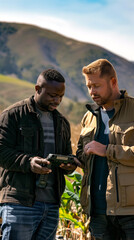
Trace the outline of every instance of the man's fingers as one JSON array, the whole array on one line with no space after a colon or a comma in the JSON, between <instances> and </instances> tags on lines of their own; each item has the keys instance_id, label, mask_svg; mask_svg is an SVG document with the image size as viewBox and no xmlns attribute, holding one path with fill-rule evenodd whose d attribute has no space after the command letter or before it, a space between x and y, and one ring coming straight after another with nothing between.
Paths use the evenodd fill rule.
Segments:
<instances>
[{"instance_id":1,"label":"man's fingers","mask_svg":"<svg viewBox=\"0 0 134 240\"><path fill-rule=\"evenodd\" d=\"M81 167L82 166L80 161L76 158L74 158L75 164L79 167Z\"/></svg>"},{"instance_id":2,"label":"man's fingers","mask_svg":"<svg viewBox=\"0 0 134 240\"><path fill-rule=\"evenodd\" d=\"M61 164L60 167L61 168L65 170L75 170L76 169L76 165L72 164Z\"/></svg>"},{"instance_id":3,"label":"man's fingers","mask_svg":"<svg viewBox=\"0 0 134 240\"><path fill-rule=\"evenodd\" d=\"M30 163L31 165L31 171L38 174L47 174L51 172L52 170L47 167L47 165L50 165L50 162L45 159L37 157L33 157L35 158L32 158Z\"/></svg>"}]
</instances>

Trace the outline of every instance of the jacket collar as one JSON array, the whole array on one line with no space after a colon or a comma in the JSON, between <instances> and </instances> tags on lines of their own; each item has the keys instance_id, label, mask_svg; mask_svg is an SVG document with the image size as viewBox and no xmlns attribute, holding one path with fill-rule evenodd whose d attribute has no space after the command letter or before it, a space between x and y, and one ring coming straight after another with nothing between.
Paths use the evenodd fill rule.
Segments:
<instances>
[{"instance_id":1,"label":"jacket collar","mask_svg":"<svg viewBox=\"0 0 134 240\"><path fill-rule=\"evenodd\" d=\"M120 94L121 92L120 99L115 100L114 103L115 113L118 112L118 111L122 105L124 101L124 97L125 99L128 95L126 91L127 90L122 90L121 89Z\"/></svg>"},{"instance_id":2,"label":"jacket collar","mask_svg":"<svg viewBox=\"0 0 134 240\"><path fill-rule=\"evenodd\" d=\"M128 96L127 92L125 91L127 90L120 90L121 95L120 98L120 99L115 100L114 103L114 107L116 111L117 113L117 111L120 107L122 104L124 98ZM100 109L100 106L98 105L94 102L93 103L87 104L86 103L86 107L93 115L97 116Z\"/></svg>"},{"instance_id":3,"label":"jacket collar","mask_svg":"<svg viewBox=\"0 0 134 240\"><path fill-rule=\"evenodd\" d=\"M88 104L86 104L86 107L93 115L97 116L100 108L94 101L94 103Z\"/></svg>"},{"instance_id":4,"label":"jacket collar","mask_svg":"<svg viewBox=\"0 0 134 240\"><path fill-rule=\"evenodd\" d=\"M31 96L28 100L28 105L27 103L29 111L35 113L36 113L36 109L35 105L34 96Z\"/></svg>"}]
</instances>

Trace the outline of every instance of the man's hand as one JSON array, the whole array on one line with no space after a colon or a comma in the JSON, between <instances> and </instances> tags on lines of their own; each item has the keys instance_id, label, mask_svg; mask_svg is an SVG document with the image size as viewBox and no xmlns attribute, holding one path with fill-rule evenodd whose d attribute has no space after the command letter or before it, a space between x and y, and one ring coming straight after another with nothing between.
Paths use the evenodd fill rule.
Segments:
<instances>
[{"instance_id":1,"label":"man's hand","mask_svg":"<svg viewBox=\"0 0 134 240\"><path fill-rule=\"evenodd\" d=\"M77 166L81 167L81 163L79 162L77 158L74 158L74 160L75 164L61 164L60 167L65 170L72 170L72 171L76 169Z\"/></svg>"},{"instance_id":2,"label":"man's hand","mask_svg":"<svg viewBox=\"0 0 134 240\"><path fill-rule=\"evenodd\" d=\"M106 155L106 145L104 145L100 143L95 141L91 141L91 142L85 145L84 152L86 155L93 154L95 154L99 156L105 157Z\"/></svg>"},{"instance_id":3,"label":"man's hand","mask_svg":"<svg viewBox=\"0 0 134 240\"><path fill-rule=\"evenodd\" d=\"M35 157L31 158L31 162L30 163L31 167L31 171L38 174L50 174L48 173L52 172L52 170L48 168L50 164L50 163L47 159L41 158L37 156L38 157ZM46 166L44 165L48 165L48 167Z\"/></svg>"}]
</instances>

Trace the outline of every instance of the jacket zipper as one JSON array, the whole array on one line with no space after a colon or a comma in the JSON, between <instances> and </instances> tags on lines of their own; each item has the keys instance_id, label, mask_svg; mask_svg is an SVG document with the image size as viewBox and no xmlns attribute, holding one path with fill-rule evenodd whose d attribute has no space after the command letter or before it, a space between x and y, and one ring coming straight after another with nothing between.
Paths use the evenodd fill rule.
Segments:
<instances>
[{"instance_id":1,"label":"jacket zipper","mask_svg":"<svg viewBox=\"0 0 134 240\"><path fill-rule=\"evenodd\" d=\"M96 112L96 114L94 114L96 117L96 124L97 128L96 126L96 131L94 137L94 139L95 141L99 132L100 124L100 112ZM92 183L92 178L93 168L95 155L91 154L91 162L90 169L91 173L89 177L88 182L88 183L91 188ZM92 202L90 198L90 202L88 210L89 209L88 213L90 217L91 214L92 216L92 210L93 212L92 206ZM91 193L91 189L90 190L90 195Z\"/></svg>"},{"instance_id":2,"label":"jacket zipper","mask_svg":"<svg viewBox=\"0 0 134 240\"><path fill-rule=\"evenodd\" d=\"M119 202L119 197L118 184L118 176L117 175L118 167L116 167L115 170L115 178L116 188L116 192L117 202Z\"/></svg>"}]
</instances>

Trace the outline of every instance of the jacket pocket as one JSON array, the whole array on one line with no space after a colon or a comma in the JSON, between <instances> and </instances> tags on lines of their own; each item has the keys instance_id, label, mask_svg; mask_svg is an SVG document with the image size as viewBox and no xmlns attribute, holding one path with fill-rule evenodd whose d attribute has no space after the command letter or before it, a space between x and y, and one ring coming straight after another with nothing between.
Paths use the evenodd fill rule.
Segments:
<instances>
[{"instance_id":1,"label":"jacket pocket","mask_svg":"<svg viewBox=\"0 0 134 240\"><path fill-rule=\"evenodd\" d=\"M129 172L131 173L123 173L118 175L119 182L120 192L121 204L123 207L128 206L134 206L134 172Z\"/></svg>"},{"instance_id":2,"label":"jacket pocket","mask_svg":"<svg viewBox=\"0 0 134 240\"><path fill-rule=\"evenodd\" d=\"M117 144L119 144L127 146L133 146L134 129L133 123L129 123L127 124L123 124L119 126L116 127L115 136L116 134Z\"/></svg>"},{"instance_id":3,"label":"jacket pocket","mask_svg":"<svg viewBox=\"0 0 134 240\"><path fill-rule=\"evenodd\" d=\"M122 141L123 141L123 144L129 146L133 146L134 142L134 138L133 140L134 136L134 126L133 126L129 127L129 128L125 130Z\"/></svg>"}]
</instances>

